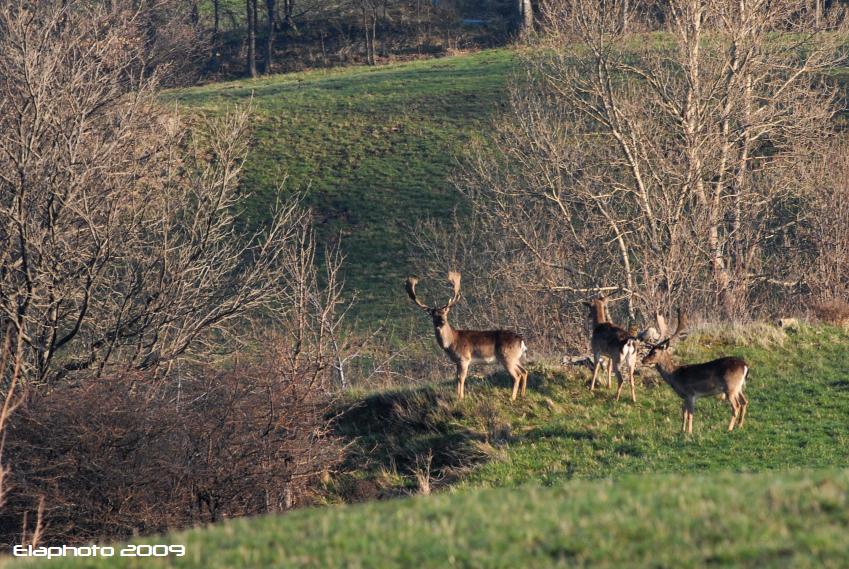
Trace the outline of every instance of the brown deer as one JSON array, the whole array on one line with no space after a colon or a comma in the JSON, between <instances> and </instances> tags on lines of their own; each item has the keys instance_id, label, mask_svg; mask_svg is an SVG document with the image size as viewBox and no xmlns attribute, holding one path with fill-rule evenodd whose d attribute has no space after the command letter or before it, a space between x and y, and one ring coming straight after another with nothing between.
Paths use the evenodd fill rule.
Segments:
<instances>
[{"instance_id":1,"label":"brown deer","mask_svg":"<svg viewBox=\"0 0 849 569\"><path fill-rule=\"evenodd\" d=\"M438 344L456 365L457 393L459 399L464 399L464 384L471 363L493 363L498 361L513 379L512 401L516 399L520 385L523 398L526 394L528 371L519 363L528 348L519 334L505 330L494 330L486 331L454 329L447 321L448 313L460 298L460 274L452 271L448 273L448 280L453 284L453 295L446 305L439 307L429 307L417 299L415 288L418 278L410 276L406 282L406 290L413 302L431 316Z\"/></svg>"},{"instance_id":2,"label":"brown deer","mask_svg":"<svg viewBox=\"0 0 849 569\"><path fill-rule=\"evenodd\" d=\"M671 341L679 337L684 328L683 319L679 309L679 320L675 333L660 343L654 346L641 362L646 365L654 365L663 379L682 398L682 431L691 433L696 400L702 397L722 394L732 407L732 416L728 426L728 431L732 431L736 426L743 427L748 404L748 400L743 393L749 368L743 359L735 357L724 357L700 364L686 365L675 365L670 352Z\"/></svg>"},{"instance_id":3,"label":"brown deer","mask_svg":"<svg viewBox=\"0 0 849 569\"><path fill-rule=\"evenodd\" d=\"M606 357L608 361L607 371L608 375L607 385L611 386L611 371L615 371L618 382L616 401L620 399L624 381L620 369L621 364L625 362L628 366L632 401L636 402L634 378L634 369L637 363L638 347L638 340L623 329L607 321L606 311L607 297L601 296L591 302L583 302L589 309L589 315L592 320L593 329L591 341L594 369L590 389L594 390L601 362L602 357Z\"/></svg>"}]
</instances>

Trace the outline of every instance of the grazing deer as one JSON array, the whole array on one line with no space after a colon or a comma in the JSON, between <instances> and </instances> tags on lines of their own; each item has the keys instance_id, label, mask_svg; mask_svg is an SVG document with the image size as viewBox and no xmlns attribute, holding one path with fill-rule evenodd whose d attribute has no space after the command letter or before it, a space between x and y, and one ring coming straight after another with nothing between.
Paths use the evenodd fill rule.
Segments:
<instances>
[{"instance_id":1,"label":"grazing deer","mask_svg":"<svg viewBox=\"0 0 849 569\"><path fill-rule=\"evenodd\" d=\"M620 368L622 362L627 363L629 370L629 377L632 401L636 402L634 378L634 369L637 363L638 345L638 340L630 335L627 331L609 322L606 316L606 304L608 300L604 295L590 302L583 302L589 309L589 313L593 326L591 345L593 356L594 370L590 390L594 390L601 362L602 357L606 357L608 361L608 376L607 385L611 386L611 370L615 371L619 383L615 400L619 401L624 383Z\"/></svg>"},{"instance_id":2,"label":"grazing deer","mask_svg":"<svg viewBox=\"0 0 849 569\"><path fill-rule=\"evenodd\" d=\"M429 307L418 300L415 289L417 278L410 276L406 282L406 291L414 303L428 313L432 318L437 342L456 365L457 387L457 394L460 400L464 398L464 384L471 363L493 363L498 361L513 379L513 387L511 400L515 400L521 383L521 393L524 398L526 393L528 373L520 362L527 349L522 337L515 332L504 330L481 331L475 330L456 330L447 321L448 312L460 298L460 274L452 271L448 273L448 280L453 284L453 295L446 305L439 307Z\"/></svg>"},{"instance_id":3,"label":"grazing deer","mask_svg":"<svg viewBox=\"0 0 849 569\"><path fill-rule=\"evenodd\" d=\"M748 400L743 393L749 368L743 359L735 357L724 357L700 364L686 365L675 365L669 350L671 341L679 337L684 326L683 320L679 309L679 321L675 333L660 343L654 346L641 362L646 365L654 365L663 379L682 399L682 431L692 434L692 424L696 400L701 397L722 394L732 407L732 416L727 429L731 432L735 426L743 427L748 404Z\"/></svg>"}]
</instances>

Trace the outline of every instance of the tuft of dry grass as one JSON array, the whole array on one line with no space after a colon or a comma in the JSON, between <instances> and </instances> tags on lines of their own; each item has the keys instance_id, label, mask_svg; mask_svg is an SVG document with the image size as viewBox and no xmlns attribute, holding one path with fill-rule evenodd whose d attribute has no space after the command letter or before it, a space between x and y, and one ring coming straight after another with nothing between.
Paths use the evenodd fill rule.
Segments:
<instances>
[{"instance_id":1,"label":"tuft of dry grass","mask_svg":"<svg viewBox=\"0 0 849 569\"><path fill-rule=\"evenodd\" d=\"M431 480L432 478L431 466L432 468L433 455L430 450L425 457L420 456L416 458L416 467L414 473L418 490L418 494L423 495L430 495L432 490Z\"/></svg>"},{"instance_id":2,"label":"tuft of dry grass","mask_svg":"<svg viewBox=\"0 0 849 569\"><path fill-rule=\"evenodd\" d=\"M696 345L704 347L709 347L717 345L724 345L738 347L755 346L760 348L783 347L789 336L790 329L783 329L775 325L764 322L754 322L745 324L709 323L700 324L690 333L686 341L686 345Z\"/></svg>"},{"instance_id":3,"label":"tuft of dry grass","mask_svg":"<svg viewBox=\"0 0 849 569\"><path fill-rule=\"evenodd\" d=\"M822 322L833 325L845 327L849 326L849 303L839 299L833 299L816 303L812 308L817 319Z\"/></svg>"}]
</instances>

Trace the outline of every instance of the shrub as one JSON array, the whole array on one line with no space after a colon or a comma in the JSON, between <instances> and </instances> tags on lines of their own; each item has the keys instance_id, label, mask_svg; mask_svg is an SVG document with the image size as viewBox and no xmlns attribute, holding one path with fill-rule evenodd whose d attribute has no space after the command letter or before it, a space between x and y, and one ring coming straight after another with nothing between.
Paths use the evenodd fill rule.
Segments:
<instances>
[{"instance_id":1,"label":"shrub","mask_svg":"<svg viewBox=\"0 0 849 569\"><path fill-rule=\"evenodd\" d=\"M49 390L31 391L25 403L14 413L7 433L6 456L12 471L6 507L0 515L0 541L8 545L17 541L25 513L37 510L40 497L44 497L44 543L74 543L91 540L118 539L231 517L282 511L312 502L319 480L341 460L342 446L329 431L332 421L327 419L330 399L321 388L324 380L322 368L297 365L283 357L283 349L266 361L219 374L210 372L177 381L157 381L138 375L86 379Z\"/></svg>"}]
</instances>

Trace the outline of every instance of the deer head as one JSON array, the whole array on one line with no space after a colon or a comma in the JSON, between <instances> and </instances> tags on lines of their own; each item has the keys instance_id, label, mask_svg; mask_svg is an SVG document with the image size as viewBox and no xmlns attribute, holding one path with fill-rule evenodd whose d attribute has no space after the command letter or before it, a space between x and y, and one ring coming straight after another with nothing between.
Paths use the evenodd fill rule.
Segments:
<instances>
[{"instance_id":1,"label":"deer head","mask_svg":"<svg viewBox=\"0 0 849 569\"><path fill-rule=\"evenodd\" d=\"M602 295L591 301L583 301L583 304L589 308L589 317L592 321L594 326L600 323L607 322L606 310L606 306L610 298Z\"/></svg>"},{"instance_id":2,"label":"deer head","mask_svg":"<svg viewBox=\"0 0 849 569\"><path fill-rule=\"evenodd\" d=\"M421 302L418 298L415 289L418 279L413 276L408 277L405 286L407 292L412 301L431 316L434 326L438 328L447 324L447 317L450 310L460 298L461 275L457 272L451 271L448 274L448 279L453 287L453 295L446 304L440 307L431 307Z\"/></svg>"}]
</instances>

